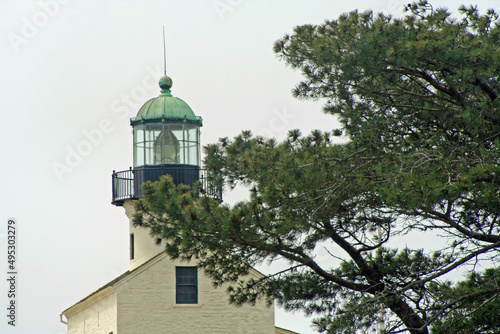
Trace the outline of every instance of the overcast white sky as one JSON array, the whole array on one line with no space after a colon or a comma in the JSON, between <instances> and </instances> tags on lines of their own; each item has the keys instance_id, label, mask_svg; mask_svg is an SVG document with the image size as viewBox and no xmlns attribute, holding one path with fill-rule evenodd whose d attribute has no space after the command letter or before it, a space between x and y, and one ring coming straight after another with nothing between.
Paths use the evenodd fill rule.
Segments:
<instances>
[{"instance_id":1,"label":"overcast white sky","mask_svg":"<svg viewBox=\"0 0 500 334\"><path fill-rule=\"evenodd\" d=\"M173 94L187 102L196 114L203 117L202 144L249 129L255 133L283 138L289 129L298 128L305 132L315 128L329 130L338 127L334 119L321 113L322 102L304 102L293 99L290 92L301 76L276 59L272 51L273 42L292 30L297 25L322 22L357 8L400 14L406 1L393 0L381 1L271 1L231 0L179 1L100 1L56 0L14 1L0 0L0 216L0 267L6 276L7 222L11 217L17 222L18 268L17 327L7 326L6 309L8 301L6 279L0 279L0 321L0 333L58 334L66 333L66 326L59 322L59 313L128 269L128 220L122 208L111 205L111 172L126 169L132 165L132 138L129 120L148 99L160 95L157 83L163 72L162 25L167 34L168 73L173 79ZM313 333L308 318L276 309L276 325L305 334ZM482 11L498 5L497 1L476 0ZM433 1L454 10L460 5L461 1ZM225 199L231 201L233 195L225 193Z\"/></svg>"}]
</instances>

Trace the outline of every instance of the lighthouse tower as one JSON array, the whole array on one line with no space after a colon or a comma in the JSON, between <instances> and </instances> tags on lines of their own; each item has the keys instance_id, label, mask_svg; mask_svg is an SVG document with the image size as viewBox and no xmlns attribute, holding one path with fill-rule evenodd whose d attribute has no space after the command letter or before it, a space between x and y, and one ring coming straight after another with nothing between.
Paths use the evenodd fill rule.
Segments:
<instances>
[{"instance_id":1,"label":"lighthouse tower","mask_svg":"<svg viewBox=\"0 0 500 334\"><path fill-rule=\"evenodd\" d=\"M171 175L175 184L193 185L197 181L202 181L207 189L209 188L205 174L200 167L200 128L202 124L202 118L195 115L189 105L181 99L171 95L172 79L164 75L159 81L161 93L158 97L150 99L140 109L136 117L131 118L131 125L133 129L133 167L126 171L114 172L112 176L113 186L113 196L112 203L117 206L123 206L129 219L130 225L130 270L134 269L164 250L164 245L156 243L151 237L146 229L134 227L132 223L134 212L134 202L143 196L141 186L145 182L159 180L162 175ZM220 191L210 193L218 198L222 197Z\"/></svg>"},{"instance_id":2,"label":"lighthouse tower","mask_svg":"<svg viewBox=\"0 0 500 334\"><path fill-rule=\"evenodd\" d=\"M61 321L67 324L68 334L111 334L168 333L172 334L203 333L232 334L236 333L291 334L294 333L274 326L274 308L259 300L255 305L234 306L229 304L225 288L214 288L211 279L199 270L197 258L187 262L171 259L164 251L164 245L156 243L147 229L135 227L132 222L136 201L143 196L141 185L148 181L154 182L164 175L171 175L175 184L192 185L199 180L204 194L221 200L221 187L212 185L200 165L200 129L202 121L182 99L171 96L172 81L167 75L159 80L161 92L159 96L148 101L141 107L136 117L130 118L133 131L133 167L125 171L113 172L112 177L113 195L112 204L124 208L129 219L130 239L130 269L104 285L61 313ZM263 279L265 275L252 268L244 279Z\"/></svg>"}]
</instances>

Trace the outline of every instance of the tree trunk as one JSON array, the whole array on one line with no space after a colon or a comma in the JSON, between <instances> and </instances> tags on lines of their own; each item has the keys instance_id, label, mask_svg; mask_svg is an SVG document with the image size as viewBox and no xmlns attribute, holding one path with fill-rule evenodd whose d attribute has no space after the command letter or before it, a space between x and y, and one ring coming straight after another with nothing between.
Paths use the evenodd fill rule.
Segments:
<instances>
[{"instance_id":1,"label":"tree trunk","mask_svg":"<svg viewBox=\"0 0 500 334\"><path fill-rule=\"evenodd\" d=\"M403 300L395 295L390 294L385 304L401 319L411 334L427 334L429 333L427 325L421 317Z\"/></svg>"}]
</instances>

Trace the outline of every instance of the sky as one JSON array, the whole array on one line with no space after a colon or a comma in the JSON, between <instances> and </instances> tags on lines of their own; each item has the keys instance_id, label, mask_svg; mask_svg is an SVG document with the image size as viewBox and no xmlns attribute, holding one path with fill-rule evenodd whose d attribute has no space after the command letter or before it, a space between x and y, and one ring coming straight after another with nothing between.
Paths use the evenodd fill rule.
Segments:
<instances>
[{"instance_id":1,"label":"sky","mask_svg":"<svg viewBox=\"0 0 500 334\"><path fill-rule=\"evenodd\" d=\"M167 52L167 73L173 80L172 94L186 101L197 115L203 117L202 145L215 142L222 137L232 137L245 130L268 137L284 138L288 130L298 128L305 134L314 129L331 130L339 126L335 119L322 113L322 101L300 101L292 97L291 90L301 79L301 74L287 67L272 53L273 43L301 24L318 24L355 9L402 15L404 1L395 0L307 1L207 0L202 1L100 0L46 0L28 1L0 0L0 223L0 267L4 274L0 280L0 325L0 333L59 334L66 333L66 326L58 320L61 312L127 270L129 265L128 221L123 208L111 205L111 175L113 171L127 170L132 164L132 136L129 121L146 101L159 95L158 80L163 75L163 25L165 29ZM8 273L7 253L9 220L16 230L16 327L7 324L8 288ZM276 325L305 334L315 333L310 326L311 319L298 312L293 314L276 307ZM434 5L456 10L461 1L432 1ZM475 0L481 11L499 6L497 1ZM230 203L238 199L241 194L224 193L224 199Z\"/></svg>"}]
</instances>

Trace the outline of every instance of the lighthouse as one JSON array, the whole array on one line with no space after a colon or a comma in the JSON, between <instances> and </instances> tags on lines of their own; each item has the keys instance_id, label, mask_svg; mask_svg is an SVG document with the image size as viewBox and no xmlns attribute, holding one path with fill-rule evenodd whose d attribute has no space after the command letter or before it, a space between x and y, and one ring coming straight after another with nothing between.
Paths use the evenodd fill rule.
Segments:
<instances>
[{"instance_id":1,"label":"lighthouse","mask_svg":"<svg viewBox=\"0 0 500 334\"><path fill-rule=\"evenodd\" d=\"M133 226L132 221L135 201L143 197L141 185L149 181L158 181L163 175L170 175L176 185L182 184L193 186L197 181L201 182L202 189L210 196L221 199L221 188L214 186L200 164L200 129L203 122L201 117L196 115L187 103L181 99L173 96L171 90L173 83L172 79L165 75L159 81L160 95L147 101L139 110L136 116L129 120L133 130L133 166L124 171L113 171L112 178L112 204L124 207L130 223L130 270L134 269L162 251L164 246L155 242L150 236L147 230Z\"/></svg>"},{"instance_id":2,"label":"lighthouse","mask_svg":"<svg viewBox=\"0 0 500 334\"><path fill-rule=\"evenodd\" d=\"M165 175L170 175L175 184L200 185L194 189L197 193L221 200L221 187L211 182L213 178L200 166L200 129L202 125L202 118L196 115L186 102L171 95L172 81L167 75L159 79L160 95L147 101L130 121L133 131L133 166L126 170L112 173L112 204L124 208L129 220L130 242L130 269L93 292L61 313L60 320L68 326L67 334L108 334L169 333L173 334L200 333L232 334L236 333L297 334L274 326L274 306L259 300L255 305L245 305L238 307L229 304L226 289L214 287L212 281L198 266L198 260L183 261L171 259L164 251L165 245L151 237L148 229L134 226L135 203L143 196L141 185L147 181L155 182ZM251 268L247 276L241 278L260 280L264 278L263 274Z\"/></svg>"}]
</instances>

